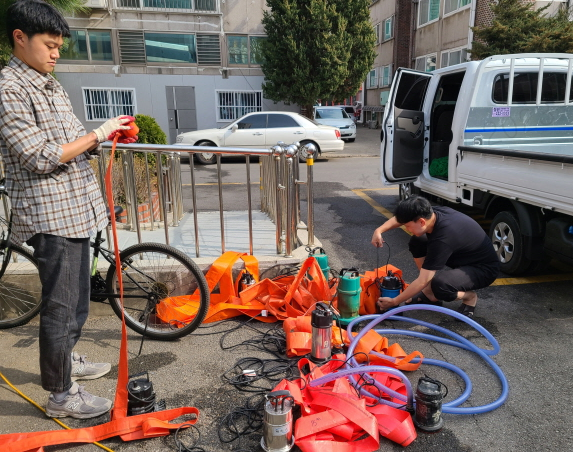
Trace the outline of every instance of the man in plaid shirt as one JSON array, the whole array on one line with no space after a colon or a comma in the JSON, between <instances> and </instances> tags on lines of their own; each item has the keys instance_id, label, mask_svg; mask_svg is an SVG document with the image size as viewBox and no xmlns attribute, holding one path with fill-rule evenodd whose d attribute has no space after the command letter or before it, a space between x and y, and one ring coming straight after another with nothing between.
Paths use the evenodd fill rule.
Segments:
<instances>
[{"instance_id":1,"label":"man in plaid shirt","mask_svg":"<svg viewBox=\"0 0 573 452\"><path fill-rule=\"evenodd\" d=\"M126 124L134 120L130 115L110 119L100 127L88 133L74 114L67 94L52 75L64 37L70 37L69 27L59 12L50 5L40 0L18 0L8 9L6 27L13 54L8 66L0 72L0 148L6 169L6 186L12 205L14 238L33 246L42 285L42 305L40 313L40 372L43 389L51 392L46 408L49 417L71 416L82 419L101 415L111 408L111 400L92 395L76 383L76 379L94 379L106 374L111 366L107 363L92 363L73 351L88 315L90 294L90 238L107 225L106 209L93 171L88 161L100 142L111 139L122 130L131 129ZM134 142L136 137L121 142Z\"/></svg>"}]
</instances>

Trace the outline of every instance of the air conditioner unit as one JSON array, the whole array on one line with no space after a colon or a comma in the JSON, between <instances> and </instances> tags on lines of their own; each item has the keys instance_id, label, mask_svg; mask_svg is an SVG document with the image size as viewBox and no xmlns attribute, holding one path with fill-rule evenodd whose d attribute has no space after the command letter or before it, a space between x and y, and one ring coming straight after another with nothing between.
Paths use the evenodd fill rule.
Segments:
<instances>
[{"instance_id":1,"label":"air conditioner unit","mask_svg":"<svg viewBox=\"0 0 573 452\"><path fill-rule=\"evenodd\" d=\"M86 6L93 9L107 9L107 6L108 0L87 0L85 6Z\"/></svg>"}]
</instances>

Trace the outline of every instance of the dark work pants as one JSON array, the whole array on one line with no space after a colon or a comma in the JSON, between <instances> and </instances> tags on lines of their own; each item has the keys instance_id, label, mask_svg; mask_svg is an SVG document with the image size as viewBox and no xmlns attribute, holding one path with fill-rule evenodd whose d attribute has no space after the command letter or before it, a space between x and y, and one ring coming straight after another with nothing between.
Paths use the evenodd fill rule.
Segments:
<instances>
[{"instance_id":1,"label":"dark work pants","mask_svg":"<svg viewBox=\"0 0 573 452\"><path fill-rule=\"evenodd\" d=\"M63 392L71 388L71 353L81 334L82 328L88 316L90 296L90 245L89 238L75 239L61 237L48 234L36 234L26 242L34 248L34 257L38 260L40 278L42 285L42 304L40 312L40 330L39 334L41 383L44 389L51 392Z\"/></svg>"},{"instance_id":2,"label":"dark work pants","mask_svg":"<svg viewBox=\"0 0 573 452\"><path fill-rule=\"evenodd\" d=\"M436 272L431 282L431 289L434 295L438 300L442 300L448 302L456 300L458 292L463 292L480 289L488 286L494 282L499 273L500 265L499 261L486 264L479 264L463 266L456 268L447 268ZM409 243L409 249L414 258L419 258L426 257L427 249L427 238L425 234L419 237L412 236Z\"/></svg>"}]
</instances>

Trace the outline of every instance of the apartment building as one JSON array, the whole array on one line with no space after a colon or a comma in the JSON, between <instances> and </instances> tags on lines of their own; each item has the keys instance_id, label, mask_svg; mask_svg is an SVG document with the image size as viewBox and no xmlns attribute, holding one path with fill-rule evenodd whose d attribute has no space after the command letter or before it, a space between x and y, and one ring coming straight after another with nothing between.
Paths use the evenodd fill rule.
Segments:
<instances>
[{"instance_id":1,"label":"apartment building","mask_svg":"<svg viewBox=\"0 0 573 452\"><path fill-rule=\"evenodd\" d=\"M281 110L296 111L298 107L275 103L263 97L261 86L264 78L259 63L258 45L265 38L262 22L265 0L87 0L86 5L92 9L90 13L67 18L72 34L69 47L62 52L55 75L69 93L75 112L89 131L109 118L121 114L144 114L154 117L173 143L177 134L187 131L221 126L251 111Z\"/></svg>"},{"instance_id":2,"label":"apartment building","mask_svg":"<svg viewBox=\"0 0 573 452\"><path fill-rule=\"evenodd\" d=\"M473 35L471 27L490 24L493 18L490 3L494 0L372 0L370 7L370 15L377 37L377 55L374 65L367 78L364 108L365 120L377 120L380 124L383 108L386 103L393 76L397 67L407 67L426 72L464 62L469 60ZM541 7L551 3L548 13L552 13L562 4L568 1L535 2L537 7Z\"/></svg>"}]
</instances>

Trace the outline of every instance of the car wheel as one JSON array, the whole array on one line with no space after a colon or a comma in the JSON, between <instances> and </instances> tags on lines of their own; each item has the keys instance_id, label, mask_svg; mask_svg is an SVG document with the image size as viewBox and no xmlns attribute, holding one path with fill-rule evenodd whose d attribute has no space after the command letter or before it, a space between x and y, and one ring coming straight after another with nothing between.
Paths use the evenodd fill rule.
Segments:
<instances>
[{"instance_id":1,"label":"car wheel","mask_svg":"<svg viewBox=\"0 0 573 452\"><path fill-rule=\"evenodd\" d=\"M315 160L320 154L320 149L317 143L311 141L305 140L300 142L301 147L299 151L299 161L302 163L306 163L308 155L308 153L303 150L302 147L303 145L311 143L315 145L316 149L317 155L315 155Z\"/></svg>"},{"instance_id":2,"label":"car wheel","mask_svg":"<svg viewBox=\"0 0 573 452\"><path fill-rule=\"evenodd\" d=\"M355 138L351 138L349 139L345 140L350 143L355 142Z\"/></svg>"},{"instance_id":3,"label":"car wheel","mask_svg":"<svg viewBox=\"0 0 573 452\"><path fill-rule=\"evenodd\" d=\"M489 235L492 241L494 249L501 263L501 272L512 275L518 275L526 271L531 266L531 260L524 255L524 238L518 221L514 213L507 211L502 211L495 216L492 222Z\"/></svg>"},{"instance_id":4,"label":"car wheel","mask_svg":"<svg viewBox=\"0 0 573 452\"><path fill-rule=\"evenodd\" d=\"M413 183L403 183L399 184L399 200L401 201L409 198L413 195L416 195L420 193L420 190L416 187L415 187Z\"/></svg>"},{"instance_id":5,"label":"car wheel","mask_svg":"<svg viewBox=\"0 0 573 452\"><path fill-rule=\"evenodd\" d=\"M216 154L207 152L205 153L195 153L195 158L198 163L205 165L215 164L217 160L216 158ZM202 141L195 144L198 146L215 146L215 144L209 141Z\"/></svg>"}]
</instances>

